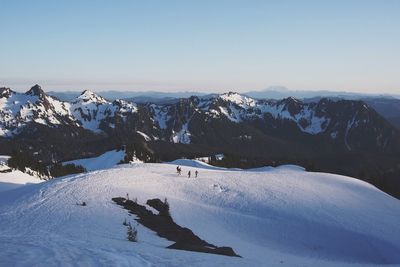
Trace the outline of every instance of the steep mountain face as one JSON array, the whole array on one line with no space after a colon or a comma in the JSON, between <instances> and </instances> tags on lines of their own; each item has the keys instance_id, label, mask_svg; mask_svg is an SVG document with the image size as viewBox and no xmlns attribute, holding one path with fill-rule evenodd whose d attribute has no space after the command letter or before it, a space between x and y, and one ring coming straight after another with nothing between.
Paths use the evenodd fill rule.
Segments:
<instances>
[{"instance_id":1,"label":"steep mountain face","mask_svg":"<svg viewBox=\"0 0 400 267\"><path fill-rule=\"evenodd\" d=\"M373 108L386 119L394 126L398 129L400 129L400 99L394 98L365 98L361 100L367 103L367 104Z\"/></svg>"}]
</instances>

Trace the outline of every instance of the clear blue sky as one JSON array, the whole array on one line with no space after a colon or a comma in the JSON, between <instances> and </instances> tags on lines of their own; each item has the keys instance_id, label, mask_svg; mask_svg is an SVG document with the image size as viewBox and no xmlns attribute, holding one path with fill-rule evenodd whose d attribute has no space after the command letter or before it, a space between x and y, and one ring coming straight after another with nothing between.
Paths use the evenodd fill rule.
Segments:
<instances>
[{"instance_id":1,"label":"clear blue sky","mask_svg":"<svg viewBox=\"0 0 400 267\"><path fill-rule=\"evenodd\" d=\"M81 89L102 90L106 89L129 90L191 90L220 92L229 90L244 91L280 85L295 89L317 89L376 92L400 93L400 0L322 1L293 0L257 1L212 0L152 1L119 0L111 1L92 0L40 1L0 0L0 84L22 91L34 83L39 83L47 90Z\"/></svg>"}]
</instances>

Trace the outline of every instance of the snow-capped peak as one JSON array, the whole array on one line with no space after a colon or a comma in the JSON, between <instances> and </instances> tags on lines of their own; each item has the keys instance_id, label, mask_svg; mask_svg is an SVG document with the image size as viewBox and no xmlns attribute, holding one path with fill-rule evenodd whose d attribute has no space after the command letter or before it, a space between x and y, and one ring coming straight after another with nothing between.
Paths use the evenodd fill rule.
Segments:
<instances>
[{"instance_id":1,"label":"snow-capped peak","mask_svg":"<svg viewBox=\"0 0 400 267\"><path fill-rule=\"evenodd\" d=\"M40 97L38 98L43 100L46 95L44 91L42 90L41 86L40 86L37 84L35 85L29 90L25 93L27 95Z\"/></svg>"},{"instance_id":2,"label":"snow-capped peak","mask_svg":"<svg viewBox=\"0 0 400 267\"><path fill-rule=\"evenodd\" d=\"M0 98L4 98L3 97L7 98L13 93L14 93L10 88L2 87L0 89Z\"/></svg>"},{"instance_id":3,"label":"snow-capped peak","mask_svg":"<svg viewBox=\"0 0 400 267\"><path fill-rule=\"evenodd\" d=\"M107 102L104 98L89 90L84 90L81 94L77 99L79 100L83 100L84 102L88 102L88 101L92 102L103 103L107 103Z\"/></svg>"},{"instance_id":4,"label":"snow-capped peak","mask_svg":"<svg viewBox=\"0 0 400 267\"><path fill-rule=\"evenodd\" d=\"M252 107L256 105L256 100L255 100L251 98L240 94L235 92L230 92L226 93L219 95L219 98L225 101L234 103L242 107Z\"/></svg>"}]
</instances>

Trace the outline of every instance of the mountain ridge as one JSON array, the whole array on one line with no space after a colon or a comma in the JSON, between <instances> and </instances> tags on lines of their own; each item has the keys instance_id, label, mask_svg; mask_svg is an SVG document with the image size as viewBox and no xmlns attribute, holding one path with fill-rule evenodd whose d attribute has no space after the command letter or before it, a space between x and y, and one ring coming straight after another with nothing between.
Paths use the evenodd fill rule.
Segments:
<instances>
[{"instance_id":1,"label":"mountain ridge","mask_svg":"<svg viewBox=\"0 0 400 267\"><path fill-rule=\"evenodd\" d=\"M204 98L196 96L180 99L177 103L157 104L138 104L122 100L109 101L95 93L88 90L83 91L76 99L70 102L61 101L44 93L39 85L35 85L24 94L15 92L9 89L1 89L0 115L0 135L11 138L19 134L30 124L40 124L52 128L62 126L80 128L96 133L114 134L118 132L137 131L146 135L148 140L160 140L176 143L189 144L193 142L201 143L202 133L196 130L196 125L215 120L223 123L227 120L236 124L250 124L262 131L270 133L274 129L289 127L294 131L316 136L326 136L333 141L339 141L349 152L356 148L365 149L368 145L375 148L380 152L390 152L393 142L397 142L400 135L398 131L390 126L377 112L362 101L339 100L335 101L323 98L315 102L304 102L292 97L279 100L254 99L235 92L229 92ZM362 129L364 134L369 133L369 144L357 144L352 136L358 129Z\"/></svg>"},{"instance_id":2,"label":"mountain ridge","mask_svg":"<svg viewBox=\"0 0 400 267\"><path fill-rule=\"evenodd\" d=\"M35 86L26 93L16 93L9 89L0 89L0 137L1 153L10 155L15 149L27 151L39 160L45 162L74 160L78 158L95 156L123 145L132 145L136 149L146 150L145 155L154 154L158 160L171 160L181 157L207 156L219 153L231 155L231 164L235 162L242 167L250 167L280 163L291 163L304 165L315 165L316 169L358 177L386 188L387 192L392 190L400 192L400 185L396 175L400 170L397 164L400 154L400 132L363 101L319 99L315 102L309 101L305 102L292 97L279 100L255 99L235 92L213 95L182 98L170 103L135 103L123 100L109 101L93 92L85 90L75 99L69 102L61 101L44 93L39 86ZM391 182L380 185L385 174Z\"/></svg>"}]
</instances>

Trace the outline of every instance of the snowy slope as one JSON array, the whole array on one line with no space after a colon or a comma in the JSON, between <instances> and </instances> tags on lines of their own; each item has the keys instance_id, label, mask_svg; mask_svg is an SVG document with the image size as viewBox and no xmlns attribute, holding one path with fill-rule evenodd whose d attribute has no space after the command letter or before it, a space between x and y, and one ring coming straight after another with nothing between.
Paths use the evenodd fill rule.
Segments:
<instances>
[{"instance_id":1,"label":"snowy slope","mask_svg":"<svg viewBox=\"0 0 400 267\"><path fill-rule=\"evenodd\" d=\"M33 184L43 182L43 181L38 178L22 172L18 170L13 170L10 172L6 172L2 173L1 171L9 169L9 168L6 164L9 157L10 156L0 155L0 192L1 192L13 189L29 184Z\"/></svg>"},{"instance_id":2,"label":"snowy slope","mask_svg":"<svg viewBox=\"0 0 400 267\"><path fill-rule=\"evenodd\" d=\"M169 164L141 164L119 165L115 168L67 177L0 193L0 262L5 266L239 266L369 266L389 264L400 265L400 202L366 183L346 177L321 173L309 173L295 166L287 166L246 171L211 168L203 163L187 161L180 161ZM127 212L112 202L111 197L123 196L127 193L143 204L149 198L169 198L172 216L178 224L192 229L195 234L215 245L230 246L244 258L238 258L166 249L170 242L162 239L142 226L138 226L139 243L126 242L126 229L122 224L124 218L132 219ZM199 179L189 179L175 174L176 163L183 167L183 172L199 170ZM82 207L74 204L83 200L89 205Z\"/></svg>"},{"instance_id":3,"label":"snowy slope","mask_svg":"<svg viewBox=\"0 0 400 267\"><path fill-rule=\"evenodd\" d=\"M113 150L105 153L97 157L88 158L80 159L64 162L63 165L70 164L80 165L84 167L87 171L91 171L105 169L110 168L116 165L122 160L124 159L125 155L125 151L123 150Z\"/></svg>"},{"instance_id":4,"label":"snowy slope","mask_svg":"<svg viewBox=\"0 0 400 267\"><path fill-rule=\"evenodd\" d=\"M44 181L45 180L41 180L37 177L32 176L28 174L22 172L18 170L13 170L12 172L4 173L0 173L0 192L1 192L21 187L26 185L40 183Z\"/></svg>"}]
</instances>

